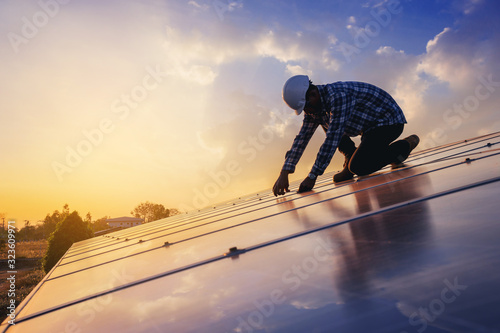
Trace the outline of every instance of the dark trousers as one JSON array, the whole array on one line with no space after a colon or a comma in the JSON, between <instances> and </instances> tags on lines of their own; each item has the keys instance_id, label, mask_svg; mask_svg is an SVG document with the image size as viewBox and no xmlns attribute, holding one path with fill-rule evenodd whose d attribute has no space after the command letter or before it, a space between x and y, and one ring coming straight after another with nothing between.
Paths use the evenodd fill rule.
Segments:
<instances>
[{"instance_id":1,"label":"dark trousers","mask_svg":"<svg viewBox=\"0 0 500 333\"><path fill-rule=\"evenodd\" d=\"M410 146L408 142L404 140L393 141L397 139L401 134L405 124L396 124L394 125L381 126L370 130L362 135L360 146L356 149L354 142L346 135L342 137L338 148L340 152L347 156L351 156L348 167L351 172L360 176L369 174L379 170L390 163L399 163L405 160L408 156L410 152Z\"/></svg>"}]
</instances>

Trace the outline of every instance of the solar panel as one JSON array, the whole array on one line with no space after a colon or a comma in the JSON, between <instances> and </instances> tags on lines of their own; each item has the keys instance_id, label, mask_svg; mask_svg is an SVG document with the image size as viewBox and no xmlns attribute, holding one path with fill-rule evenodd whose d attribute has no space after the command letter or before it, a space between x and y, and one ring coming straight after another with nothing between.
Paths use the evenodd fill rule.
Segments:
<instances>
[{"instance_id":1,"label":"solar panel","mask_svg":"<svg viewBox=\"0 0 500 333\"><path fill-rule=\"evenodd\" d=\"M312 192L296 194L300 182L291 183L289 194L276 199L269 190L249 195L206 208L75 243L52 270L17 309L16 325L2 324L2 331L15 332L298 332L442 332L455 331L498 332L500 328L496 310L500 307L500 231L498 198L500 194L500 132L421 151L411 154L404 168L393 170L386 168L376 174L333 185L331 172L319 177Z\"/></svg>"}]
</instances>

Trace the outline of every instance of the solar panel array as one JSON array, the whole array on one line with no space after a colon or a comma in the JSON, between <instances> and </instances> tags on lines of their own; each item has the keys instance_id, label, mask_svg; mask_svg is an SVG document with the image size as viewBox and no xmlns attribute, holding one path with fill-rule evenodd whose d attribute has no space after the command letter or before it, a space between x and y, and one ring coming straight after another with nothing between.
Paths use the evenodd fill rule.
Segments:
<instances>
[{"instance_id":1,"label":"solar panel array","mask_svg":"<svg viewBox=\"0 0 500 333\"><path fill-rule=\"evenodd\" d=\"M209 207L75 243L52 270L17 309L16 325L2 324L2 332L364 332L499 332L500 284L499 200L500 192L500 132L417 152L411 155L404 168L393 170L386 168L375 174L339 184L332 184L332 173L320 176L312 192L296 194L300 182L292 183L288 194L277 199L267 190Z\"/></svg>"}]
</instances>

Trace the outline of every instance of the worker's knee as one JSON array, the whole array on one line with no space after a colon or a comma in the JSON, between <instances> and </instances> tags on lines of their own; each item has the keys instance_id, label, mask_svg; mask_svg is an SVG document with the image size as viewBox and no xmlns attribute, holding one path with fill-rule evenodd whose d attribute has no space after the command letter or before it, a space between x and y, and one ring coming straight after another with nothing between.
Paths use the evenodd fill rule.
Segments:
<instances>
[{"instance_id":1,"label":"worker's knee","mask_svg":"<svg viewBox=\"0 0 500 333\"><path fill-rule=\"evenodd\" d=\"M368 170L361 168L353 167L355 168L350 167L349 170L354 174L360 176L364 176L369 174L371 173L373 173Z\"/></svg>"},{"instance_id":2,"label":"worker's knee","mask_svg":"<svg viewBox=\"0 0 500 333\"><path fill-rule=\"evenodd\" d=\"M350 164L349 165L349 170L353 173L359 176L365 176L377 170L371 170L374 168L369 168L365 165L367 164L356 163L356 160L352 160Z\"/></svg>"}]
</instances>

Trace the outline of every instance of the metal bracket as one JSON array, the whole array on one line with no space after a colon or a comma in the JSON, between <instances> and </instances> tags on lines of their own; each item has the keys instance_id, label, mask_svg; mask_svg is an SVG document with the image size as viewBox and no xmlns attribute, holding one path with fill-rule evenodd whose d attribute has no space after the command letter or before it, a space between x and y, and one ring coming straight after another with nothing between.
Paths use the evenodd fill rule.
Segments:
<instances>
[{"instance_id":1,"label":"metal bracket","mask_svg":"<svg viewBox=\"0 0 500 333\"><path fill-rule=\"evenodd\" d=\"M229 257L230 257L233 259L237 259L241 253L242 254L244 253L248 250L244 249L238 249L237 247L233 247L229 249L229 252L224 253L224 256Z\"/></svg>"}]
</instances>

